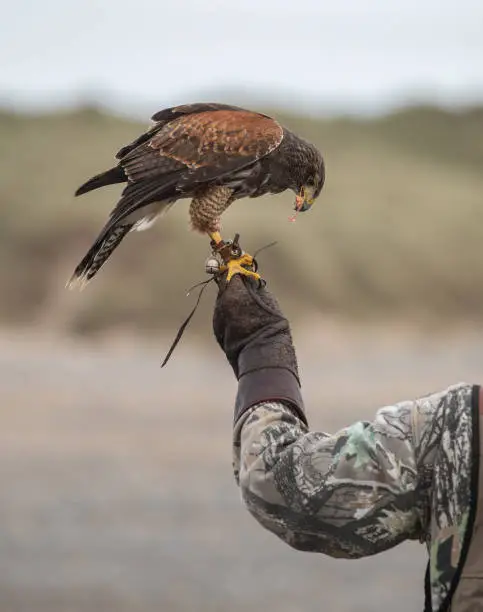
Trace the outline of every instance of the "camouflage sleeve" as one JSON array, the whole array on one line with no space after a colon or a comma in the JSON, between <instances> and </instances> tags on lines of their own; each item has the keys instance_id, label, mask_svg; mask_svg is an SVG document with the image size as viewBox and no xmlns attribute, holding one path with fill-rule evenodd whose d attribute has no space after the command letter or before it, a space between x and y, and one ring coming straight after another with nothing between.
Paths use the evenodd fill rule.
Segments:
<instances>
[{"instance_id":1,"label":"camouflage sleeve","mask_svg":"<svg viewBox=\"0 0 483 612\"><path fill-rule=\"evenodd\" d=\"M234 434L234 470L246 506L259 523L296 549L324 553L333 557L356 558L374 554L394 546L404 540L419 538L425 504L421 493L413 433L416 403L408 402L380 409L372 422L357 422L333 435L309 431L304 423L283 404L274 402L256 405L236 424Z\"/></svg>"}]
</instances>

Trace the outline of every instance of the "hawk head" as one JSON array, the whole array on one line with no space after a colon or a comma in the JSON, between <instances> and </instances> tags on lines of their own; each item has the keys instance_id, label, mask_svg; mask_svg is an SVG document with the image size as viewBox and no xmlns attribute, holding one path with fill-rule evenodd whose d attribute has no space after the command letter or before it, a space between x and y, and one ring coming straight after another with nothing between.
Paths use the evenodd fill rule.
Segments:
<instances>
[{"instance_id":1,"label":"hawk head","mask_svg":"<svg viewBox=\"0 0 483 612\"><path fill-rule=\"evenodd\" d=\"M313 204L320 194L324 185L325 179L325 166L322 155L315 147L307 146L304 149L300 158L300 162L295 169L296 184L293 189L296 194L294 208L296 212L304 212L310 209Z\"/></svg>"}]
</instances>

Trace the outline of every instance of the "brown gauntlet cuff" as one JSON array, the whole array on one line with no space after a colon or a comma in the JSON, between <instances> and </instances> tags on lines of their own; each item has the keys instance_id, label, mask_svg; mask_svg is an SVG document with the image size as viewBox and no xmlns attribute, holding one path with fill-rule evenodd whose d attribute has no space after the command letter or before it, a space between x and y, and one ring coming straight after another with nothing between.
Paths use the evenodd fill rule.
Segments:
<instances>
[{"instance_id":1,"label":"brown gauntlet cuff","mask_svg":"<svg viewBox=\"0 0 483 612\"><path fill-rule=\"evenodd\" d=\"M238 385L238 390L235 404L234 421L235 425L248 410L257 404L268 402L282 402L290 409L307 425L299 382L291 370L278 367L267 367L251 371L241 376Z\"/></svg>"}]
</instances>

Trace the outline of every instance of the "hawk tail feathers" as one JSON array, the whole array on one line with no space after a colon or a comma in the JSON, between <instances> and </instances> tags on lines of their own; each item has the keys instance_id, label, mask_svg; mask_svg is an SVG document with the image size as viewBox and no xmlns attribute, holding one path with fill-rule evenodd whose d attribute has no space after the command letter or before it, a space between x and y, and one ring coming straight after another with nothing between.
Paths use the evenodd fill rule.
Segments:
<instances>
[{"instance_id":1,"label":"hawk tail feathers","mask_svg":"<svg viewBox=\"0 0 483 612\"><path fill-rule=\"evenodd\" d=\"M118 183L126 182L127 178L122 167L118 165L106 171L96 175L91 178L78 188L75 193L75 196L78 196L101 187Z\"/></svg>"},{"instance_id":2,"label":"hawk tail feathers","mask_svg":"<svg viewBox=\"0 0 483 612\"><path fill-rule=\"evenodd\" d=\"M65 286L70 289L78 288L82 290L86 285L97 273L133 226L133 223L126 223L121 225L117 225L107 231L102 233L76 268L72 276Z\"/></svg>"}]
</instances>

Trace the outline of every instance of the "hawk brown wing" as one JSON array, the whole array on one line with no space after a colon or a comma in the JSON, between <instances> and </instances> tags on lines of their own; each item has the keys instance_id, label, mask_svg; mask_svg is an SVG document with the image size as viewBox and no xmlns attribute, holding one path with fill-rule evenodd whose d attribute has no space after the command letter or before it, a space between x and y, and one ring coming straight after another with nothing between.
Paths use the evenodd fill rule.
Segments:
<instances>
[{"instance_id":1,"label":"hawk brown wing","mask_svg":"<svg viewBox=\"0 0 483 612\"><path fill-rule=\"evenodd\" d=\"M148 139L130 150L120 159L120 163L129 181L121 199L112 214L110 223L116 223L152 200L192 194L201 184L218 179L253 163L269 154L279 146L283 138L283 128L275 120L260 114L244 110L218 109L181 116L158 127Z\"/></svg>"},{"instance_id":2,"label":"hawk brown wing","mask_svg":"<svg viewBox=\"0 0 483 612\"><path fill-rule=\"evenodd\" d=\"M140 171L145 159L149 178L157 165L161 175L184 167L191 170L195 170L211 168L213 176L225 173L225 167L230 165L230 170L247 165L269 154L279 146L283 137L283 129L274 119L248 111L218 110L182 116L165 124L154 132L147 141L127 152L121 159L121 163L128 177L137 170L135 180L142 180L143 175Z\"/></svg>"},{"instance_id":3,"label":"hawk brown wing","mask_svg":"<svg viewBox=\"0 0 483 612\"><path fill-rule=\"evenodd\" d=\"M193 169L211 166L222 168L226 162L237 159L240 165L245 165L247 161L261 158L273 151L281 143L283 136L283 129L277 122L270 118L247 111L218 110L185 116L168 123L150 140L149 147L159 151L160 155L179 161Z\"/></svg>"},{"instance_id":4,"label":"hawk brown wing","mask_svg":"<svg viewBox=\"0 0 483 612\"><path fill-rule=\"evenodd\" d=\"M193 103L191 104L181 105L164 109L154 114L150 119L155 122L152 127L129 144L121 148L116 155L116 159L121 159L132 150L141 144L147 141L166 124L180 117L209 111L224 110L244 110L239 107L230 105L215 103Z\"/></svg>"}]
</instances>

